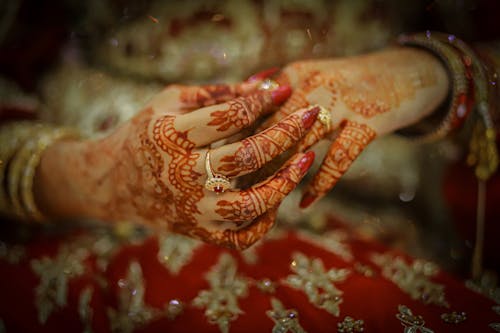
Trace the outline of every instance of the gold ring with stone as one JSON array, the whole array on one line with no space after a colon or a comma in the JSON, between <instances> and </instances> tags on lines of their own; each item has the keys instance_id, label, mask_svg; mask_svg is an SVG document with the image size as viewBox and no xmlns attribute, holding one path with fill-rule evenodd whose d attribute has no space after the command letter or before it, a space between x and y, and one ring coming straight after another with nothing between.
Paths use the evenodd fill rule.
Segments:
<instances>
[{"instance_id":1,"label":"gold ring with stone","mask_svg":"<svg viewBox=\"0 0 500 333\"><path fill-rule=\"evenodd\" d=\"M275 81L271 79L268 78L261 82L258 87L259 90L266 90L266 91L270 90L274 90L278 88L279 86L279 84Z\"/></svg>"},{"instance_id":2,"label":"gold ring with stone","mask_svg":"<svg viewBox=\"0 0 500 333\"><path fill-rule=\"evenodd\" d=\"M322 106L318 105L318 106L320 109L318 116L318 120L326 127L326 131L329 132L331 129L331 113L327 109Z\"/></svg>"},{"instance_id":3,"label":"gold ring with stone","mask_svg":"<svg viewBox=\"0 0 500 333\"><path fill-rule=\"evenodd\" d=\"M217 193L221 193L231 188L231 183L229 179L223 175L218 174L214 173L211 166L210 157L210 151L207 151L205 165L207 175L207 179L205 183L205 187L206 189Z\"/></svg>"}]
</instances>

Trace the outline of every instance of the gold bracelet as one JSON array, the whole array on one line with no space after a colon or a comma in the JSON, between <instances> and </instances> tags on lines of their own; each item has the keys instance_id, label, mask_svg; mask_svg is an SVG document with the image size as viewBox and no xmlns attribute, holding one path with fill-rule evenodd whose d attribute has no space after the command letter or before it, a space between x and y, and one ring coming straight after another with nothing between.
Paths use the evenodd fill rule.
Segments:
<instances>
[{"instance_id":1,"label":"gold bracelet","mask_svg":"<svg viewBox=\"0 0 500 333\"><path fill-rule=\"evenodd\" d=\"M35 201L33 193L33 184L35 173L40 161L42 155L46 148L56 141L68 138L77 138L78 134L73 130L62 128L56 128L45 125L38 124L34 125L32 123L29 132L29 137L16 147L17 149L9 162L7 173L8 178L7 191L10 202L10 212L22 218L39 221L44 219L43 215L37 207Z\"/></svg>"},{"instance_id":2,"label":"gold bracelet","mask_svg":"<svg viewBox=\"0 0 500 333\"><path fill-rule=\"evenodd\" d=\"M466 74L466 70L459 53L452 47L433 37L431 32L408 35L403 35L398 38L399 44L406 46L411 46L425 49L436 55L443 63L446 67L451 81L451 86L448 106L445 111L444 116L437 112L416 125L399 131L401 134L418 139L420 141L433 141L444 138L453 130L459 127L464 121L470 111L467 99L469 94L469 84ZM430 129L425 127L428 125L429 119L435 120L436 116L440 117L438 125Z\"/></svg>"},{"instance_id":3,"label":"gold bracelet","mask_svg":"<svg viewBox=\"0 0 500 333\"><path fill-rule=\"evenodd\" d=\"M0 142L2 143L0 146L0 159L2 162L0 166L0 212L10 212L11 208L10 200L6 184L4 183L6 179L9 179L7 173L11 160L17 151L24 143L32 131L34 126L39 126L29 122L17 122L4 125L0 127Z\"/></svg>"}]
</instances>

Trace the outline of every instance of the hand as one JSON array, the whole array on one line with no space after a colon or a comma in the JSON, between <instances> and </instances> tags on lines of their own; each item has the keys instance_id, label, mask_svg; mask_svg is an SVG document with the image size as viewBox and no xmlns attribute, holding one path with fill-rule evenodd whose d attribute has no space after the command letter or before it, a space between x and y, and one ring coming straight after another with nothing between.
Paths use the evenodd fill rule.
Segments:
<instances>
[{"instance_id":1,"label":"hand","mask_svg":"<svg viewBox=\"0 0 500 333\"><path fill-rule=\"evenodd\" d=\"M286 67L277 80L282 84L290 84L294 90L293 94L268 123L274 123L294 110L317 104L330 111L331 121L330 129L318 122L301 142L299 149L303 151L324 138L333 141L317 173L305 190L300 206L304 208L323 196L332 188L368 144L377 137L417 122L434 110L443 102L447 94L448 84L447 74L439 61L426 52L409 48L398 48L368 55L343 59L302 61L294 63Z\"/></svg>"},{"instance_id":2,"label":"hand","mask_svg":"<svg viewBox=\"0 0 500 333\"><path fill-rule=\"evenodd\" d=\"M65 155L65 169L71 170L68 176L76 185L71 190L78 192L72 197L83 198L80 203L65 206L74 208L71 212L109 220L131 219L163 229L168 229L210 242L240 249L248 247L265 234L274 223L275 211L282 199L295 188L312 163L314 153L298 153L271 177L244 190L231 190L218 194L207 190L204 186L206 180L205 159L211 143L231 136L254 123L260 116L270 112L290 95L290 87L284 85L273 91L255 90L255 82L246 82L235 86L220 85L200 87L170 86L159 94L134 118L109 137L98 142L86 143L84 148L76 149L81 157L73 159L67 157L71 146L61 144L58 152L43 158L42 163L46 162L45 170L50 170L50 161ZM298 142L313 124L320 109L310 107L296 111L266 130L245 139L210 150L210 162L214 172L232 179L253 172ZM68 197L59 199L68 201Z\"/></svg>"}]
</instances>

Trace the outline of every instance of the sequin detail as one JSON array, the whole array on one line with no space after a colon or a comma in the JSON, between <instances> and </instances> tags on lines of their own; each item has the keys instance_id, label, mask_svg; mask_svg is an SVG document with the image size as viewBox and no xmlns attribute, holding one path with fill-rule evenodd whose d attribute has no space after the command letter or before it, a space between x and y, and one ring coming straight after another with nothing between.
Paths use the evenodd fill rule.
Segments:
<instances>
[{"instance_id":1,"label":"sequin detail","mask_svg":"<svg viewBox=\"0 0 500 333\"><path fill-rule=\"evenodd\" d=\"M169 272L174 275L178 274L181 270L192 258L194 251L202 244L200 241L177 234L170 233L159 237L158 240L159 244L158 259Z\"/></svg>"},{"instance_id":2,"label":"sequin detail","mask_svg":"<svg viewBox=\"0 0 500 333\"><path fill-rule=\"evenodd\" d=\"M337 325L338 330L336 330L340 333L354 333L363 332L364 330L364 321L362 320L356 320L349 316L346 316L342 322Z\"/></svg>"},{"instance_id":3,"label":"sequin detail","mask_svg":"<svg viewBox=\"0 0 500 333\"><path fill-rule=\"evenodd\" d=\"M319 258L312 259L299 252L292 254L292 261L290 267L295 274L289 275L284 282L291 287L295 289L302 290L308 297L309 301L317 307L325 310L335 316L339 316L340 312L339 306L343 300L341 296L343 292L335 287L334 283L344 281L350 272L346 269L331 269L326 272L323 263Z\"/></svg>"},{"instance_id":4,"label":"sequin detail","mask_svg":"<svg viewBox=\"0 0 500 333\"><path fill-rule=\"evenodd\" d=\"M83 248L75 248L64 245L55 258L43 257L39 259L33 259L31 262L31 269L39 276L40 280L38 285L35 290L35 305L38 311L38 319L41 324L45 323L50 315L55 311L64 307L67 305L67 294L69 281L73 278L81 275L85 272L85 267L83 261L89 256L89 252Z\"/></svg>"},{"instance_id":5,"label":"sequin detail","mask_svg":"<svg viewBox=\"0 0 500 333\"><path fill-rule=\"evenodd\" d=\"M435 333L430 329L425 327L425 322L422 316L418 315L414 315L410 309L404 305L399 305L398 307L399 313L395 315L397 318L405 328L403 333L415 333L419 332L424 333Z\"/></svg>"},{"instance_id":6,"label":"sequin detail","mask_svg":"<svg viewBox=\"0 0 500 333\"><path fill-rule=\"evenodd\" d=\"M221 332L225 333L229 332L230 322L236 319L243 311L239 308L238 299L247 295L248 283L246 279L237 275L237 265L235 259L230 255L225 253L220 256L219 260L206 275L206 279L209 283L210 289L200 291L196 298L192 302L193 306L205 309L205 315L211 324L217 324Z\"/></svg>"},{"instance_id":7,"label":"sequin detail","mask_svg":"<svg viewBox=\"0 0 500 333\"><path fill-rule=\"evenodd\" d=\"M266 315L273 320L275 324L272 330L272 333L285 333L289 332L294 333L307 333L301 326L298 319L299 317L297 310L293 309L286 309L283 305L279 300L275 298L271 298L272 309L266 311Z\"/></svg>"},{"instance_id":8,"label":"sequin detail","mask_svg":"<svg viewBox=\"0 0 500 333\"><path fill-rule=\"evenodd\" d=\"M450 306L445 298L444 286L440 284L430 281L437 274L438 270L437 266L429 262L421 260L416 260L411 264L407 264L403 258L386 254L376 254L372 256L372 261L381 268L383 276L397 285L400 289L408 294L412 299L421 301L426 304L433 304L446 307Z\"/></svg>"}]
</instances>

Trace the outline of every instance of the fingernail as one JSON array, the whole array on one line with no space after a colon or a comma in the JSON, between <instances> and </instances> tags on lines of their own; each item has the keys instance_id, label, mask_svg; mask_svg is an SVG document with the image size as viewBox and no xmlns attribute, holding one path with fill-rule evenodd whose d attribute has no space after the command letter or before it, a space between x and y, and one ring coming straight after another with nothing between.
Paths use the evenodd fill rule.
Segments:
<instances>
[{"instance_id":1,"label":"fingernail","mask_svg":"<svg viewBox=\"0 0 500 333\"><path fill-rule=\"evenodd\" d=\"M318 107L314 107L314 108L309 110L303 115L302 119L304 128L307 129L309 129L314 123L320 111L320 108Z\"/></svg>"},{"instance_id":2,"label":"fingernail","mask_svg":"<svg viewBox=\"0 0 500 333\"><path fill-rule=\"evenodd\" d=\"M308 151L301 159L298 163L298 165L300 168L303 174L307 172L311 166L313 162L315 157L315 153L312 151Z\"/></svg>"},{"instance_id":3,"label":"fingernail","mask_svg":"<svg viewBox=\"0 0 500 333\"><path fill-rule=\"evenodd\" d=\"M284 85L271 92L271 94L272 100L275 105L281 105L284 101L290 97L292 91L290 86L286 85Z\"/></svg>"},{"instance_id":4,"label":"fingernail","mask_svg":"<svg viewBox=\"0 0 500 333\"><path fill-rule=\"evenodd\" d=\"M299 205L300 208L304 208L303 209L308 207L316 200L317 196L310 193L311 192L305 192L303 196L301 201Z\"/></svg>"},{"instance_id":5,"label":"fingernail","mask_svg":"<svg viewBox=\"0 0 500 333\"><path fill-rule=\"evenodd\" d=\"M267 69L257 73L251 76L247 79L247 82L252 83L250 82L260 81L271 76L277 72L278 70L279 72L279 68L275 67L272 68L268 69Z\"/></svg>"}]
</instances>

